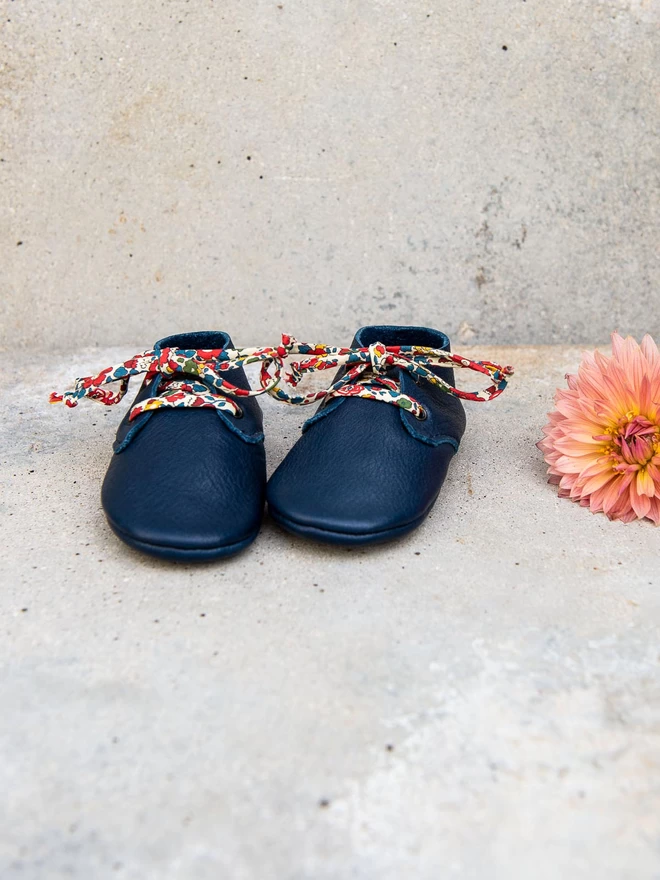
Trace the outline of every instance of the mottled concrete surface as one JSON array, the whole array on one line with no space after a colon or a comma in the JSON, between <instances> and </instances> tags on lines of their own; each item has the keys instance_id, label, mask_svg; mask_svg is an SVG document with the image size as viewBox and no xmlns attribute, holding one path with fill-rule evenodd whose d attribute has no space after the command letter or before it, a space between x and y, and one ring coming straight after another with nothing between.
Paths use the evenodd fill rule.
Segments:
<instances>
[{"instance_id":1,"label":"mottled concrete surface","mask_svg":"<svg viewBox=\"0 0 660 880\"><path fill-rule=\"evenodd\" d=\"M535 445L555 387L578 361L578 348L487 349L486 344L600 342L613 330L660 335L658 235L659 0L521 0L322 3L154 0L75 3L17 0L5 4L0 23L0 376L0 576L0 879L5 880L336 880L446 880L658 880L660 872L660 531L647 523L616 525L556 498ZM469 407L469 430L437 507L425 525L402 542L376 549L335 550L293 539L266 522L256 545L235 560L195 568L154 562L122 546L106 527L97 497L121 409L46 407L47 392L176 331L221 326L241 345L272 343L283 329L303 338L346 343L360 323L426 323L519 367L511 390L492 405ZM271 469L295 440L303 414L265 403Z\"/></svg>"},{"instance_id":2,"label":"mottled concrete surface","mask_svg":"<svg viewBox=\"0 0 660 880\"><path fill-rule=\"evenodd\" d=\"M17 373L13 354L0 362L2 518L0 777L0 877L4 880L146 880L283 880L441 878L473 880L656 880L660 875L660 531L647 523L617 524L557 498L535 445L556 385L578 362L578 348L480 349L480 354L515 363L518 373L507 393L493 404L469 406L467 434L440 500L424 527L397 544L374 549L332 549L294 539L267 523L253 548L234 560L196 567L158 563L127 549L108 531L99 504L99 489L120 412L89 404L74 411L45 405L47 391L140 348L133 346L28 364ZM265 402L271 469L296 438L302 413Z\"/></svg>"},{"instance_id":3,"label":"mottled concrete surface","mask_svg":"<svg viewBox=\"0 0 660 880\"><path fill-rule=\"evenodd\" d=\"M363 322L426 323L446 330L461 343L605 342L614 326L627 333L660 332L658 285L659 0L416 0L333 2L210 0L91 0L85 3L16 0L4 5L0 62L1 331L4 347L122 344L204 325L224 327L247 342L269 341L274 327L312 338L346 336Z\"/></svg>"}]
</instances>

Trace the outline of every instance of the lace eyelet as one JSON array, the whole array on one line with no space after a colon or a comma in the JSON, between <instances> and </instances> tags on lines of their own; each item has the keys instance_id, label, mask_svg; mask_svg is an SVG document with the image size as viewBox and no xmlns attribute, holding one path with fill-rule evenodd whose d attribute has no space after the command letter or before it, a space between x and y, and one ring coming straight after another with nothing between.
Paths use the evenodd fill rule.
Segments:
<instances>
[{"instance_id":1,"label":"lace eyelet","mask_svg":"<svg viewBox=\"0 0 660 880\"><path fill-rule=\"evenodd\" d=\"M428 413L426 409L422 407L421 406L419 413L415 415L415 418L419 420L419 421L423 421L427 419L428 417Z\"/></svg>"},{"instance_id":2,"label":"lace eyelet","mask_svg":"<svg viewBox=\"0 0 660 880\"><path fill-rule=\"evenodd\" d=\"M235 419L239 419L243 418L244 414L243 408L237 407L237 411L233 414Z\"/></svg>"}]
</instances>

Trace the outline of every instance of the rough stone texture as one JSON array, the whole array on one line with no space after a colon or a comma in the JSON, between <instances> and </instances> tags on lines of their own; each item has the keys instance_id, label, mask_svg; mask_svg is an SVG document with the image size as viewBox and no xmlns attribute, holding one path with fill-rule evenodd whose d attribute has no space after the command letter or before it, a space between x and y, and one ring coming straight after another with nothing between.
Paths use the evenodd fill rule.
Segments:
<instances>
[{"instance_id":1,"label":"rough stone texture","mask_svg":"<svg viewBox=\"0 0 660 880\"><path fill-rule=\"evenodd\" d=\"M51 358L46 369L29 361L18 375L13 355L0 361L1 499L3 521L0 661L0 876L5 880L146 880L283 880L449 878L472 880L655 880L660 874L660 582L658 556L660 530L647 523L617 524L557 498L535 445L556 385L577 365L579 349L480 349L480 354L517 365L511 389L493 404L469 406L468 431L438 504L426 524L406 540L376 549L331 549L289 537L267 522L254 547L234 560L195 567L159 563L125 548L106 527L97 496L120 411L85 405L74 411L45 406L46 393L80 375L134 352L129 348L88 351L73 360ZM303 414L265 402L271 469L295 440Z\"/></svg>"},{"instance_id":2,"label":"rough stone texture","mask_svg":"<svg viewBox=\"0 0 660 880\"><path fill-rule=\"evenodd\" d=\"M73 345L131 343L202 325L228 328L242 343L267 342L280 328L311 338L347 336L362 322L425 323L445 329L462 342L604 342L614 326L627 333L659 332L658 277L658 93L660 4L655 0L480 0L384 0L323 3L155 0L61 3L33 0L5 4L0 69L0 224L4 251L1 290L2 344L67 350Z\"/></svg>"}]
</instances>

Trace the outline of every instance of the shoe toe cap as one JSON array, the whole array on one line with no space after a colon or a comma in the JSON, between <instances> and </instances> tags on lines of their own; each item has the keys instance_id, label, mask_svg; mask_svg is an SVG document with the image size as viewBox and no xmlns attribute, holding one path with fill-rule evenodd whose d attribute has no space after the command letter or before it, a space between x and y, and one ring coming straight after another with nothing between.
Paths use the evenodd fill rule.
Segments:
<instances>
[{"instance_id":1,"label":"shoe toe cap","mask_svg":"<svg viewBox=\"0 0 660 880\"><path fill-rule=\"evenodd\" d=\"M415 525L427 514L437 495L454 452L450 445L408 449L406 461L393 468L383 458L382 451L367 447L348 450L343 455L329 454L320 445L307 442L305 434L273 475L268 485L267 500L274 517L290 525L328 533L328 541L335 534L354 538L393 534ZM434 468L433 478L429 479L428 467Z\"/></svg>"},{"instance_id":2,"label":"shoe toe cap","mask_svg":"<svg viewBox=\"0 0 660 880\"><path fill-rule=\"evenodd\" d=\"M263 510L264 494L263 449L245 444L236 438L236 449L225 467L219 466L217 457L209 451L205 454L192 450L178 450L167 466L160 457L143 455L138 445L139 437L126 450L113 456L102 489L102 504L111 527L127 543L165 555L167 550L184 553L221 553L251 539L258 530Z\"/></svg>"}]
</instances>

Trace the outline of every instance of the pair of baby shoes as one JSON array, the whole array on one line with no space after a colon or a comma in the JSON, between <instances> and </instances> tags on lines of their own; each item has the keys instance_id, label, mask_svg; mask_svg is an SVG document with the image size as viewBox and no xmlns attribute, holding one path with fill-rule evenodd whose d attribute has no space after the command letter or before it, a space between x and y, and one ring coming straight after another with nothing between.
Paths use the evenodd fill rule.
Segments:
<instances>
[{"instance_id":1,"label":"pair of baby shoes","mask_svg":"<svg viewBox=\"0 0 660 880\"><path fill-rule=\"evenodd\" d=\"M272 519L290 532L322 541L345 545L369 544L397 537L417 527L432 509L465 429L465 414L460 398L490 399L502 392L511 369L452 355L446 334L421 327L370 326L359 329L350 348L304 345L286 336L277 348L235 349L225 332L186 333L163 338L152 349L95 376L77 380L74 389L50 398L74 406L85 396L112 405L125 395L131 375L146 374L140 390L118 429L113 456L102 487L102 504L111 528L126 544L153 555L178 560L207 560L233 554L248 546L258 534L266 500ZM267 483L262 412L256 397L263 392L292 405L322 401L315 414L305 423L302 435ZM487 375L491 384L483 393L459 392L454 386L454 366L469 367ZM301 395L292 391L306 372L339 368L328 388ZM252 363L261 364L260 387L252 390L243 368ZM286 369L285 361L300 357Z\"/></svg>"}]
</instances>

